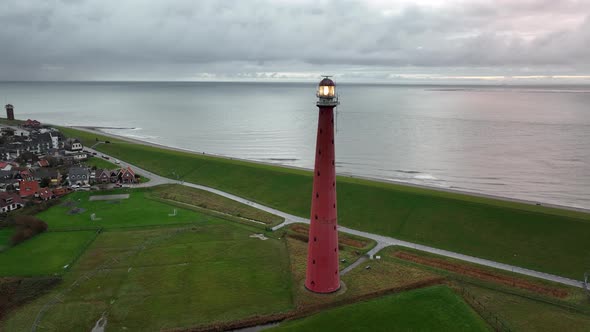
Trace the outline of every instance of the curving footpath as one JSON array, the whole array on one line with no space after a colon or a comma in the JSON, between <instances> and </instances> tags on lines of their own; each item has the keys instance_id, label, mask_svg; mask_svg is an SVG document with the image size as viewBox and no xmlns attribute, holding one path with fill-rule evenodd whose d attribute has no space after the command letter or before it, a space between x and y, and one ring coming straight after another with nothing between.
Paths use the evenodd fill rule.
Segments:
<instances>
[{"instance_id":1,"label":"curving footpath","mask_svg":"<svg viewBox=\"0 0 590 332\"><path fill-rule=\"evenodd\" d=\"M576 280L520 267L462 254L401 240L386 236L356 230L341 226L338 226L341 232L368 238L376 241L377 245L366 254L371 258L378 252L384 248L390 246L398 246L411 248L443 256L461 260L481 265L512 272L534 277L566 285L580 288L584 288L584 282L580 280ZM163 177L120 160L120 167L130 167L137 173L149 178L149 182L131 186L135 188L155 186L165 184L178 184L207 191L279 216L285 218L284 222L272 228L273 232L274 231L292 223L301 223L310 224L309 219L296 216L249 200L217 189L195 184ZM85 149L97 153L97 157L104 155L112 159L117 159L90 148Z\"/></svg>"}]
</instances>

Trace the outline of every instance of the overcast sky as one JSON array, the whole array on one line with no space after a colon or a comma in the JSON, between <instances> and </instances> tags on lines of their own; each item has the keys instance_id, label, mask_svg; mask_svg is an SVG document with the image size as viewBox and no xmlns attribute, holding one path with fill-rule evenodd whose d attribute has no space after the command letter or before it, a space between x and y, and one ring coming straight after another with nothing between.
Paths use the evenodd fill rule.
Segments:
<instances>
[{"instance_id":1,"label":"overcast sky","mask_svg":"<svg viewBox=\"0 0 590 332\"><path fill-rule=\"evenodd\" d=\"M442 0L403 1L297 0L280 1L258 0L0 0L0 80L250 80L254 79L315 80L319 74L333 74L341 81L414 82L535 82L590 83L590 1L560 0Z\"/></svg>"}]
</instances>

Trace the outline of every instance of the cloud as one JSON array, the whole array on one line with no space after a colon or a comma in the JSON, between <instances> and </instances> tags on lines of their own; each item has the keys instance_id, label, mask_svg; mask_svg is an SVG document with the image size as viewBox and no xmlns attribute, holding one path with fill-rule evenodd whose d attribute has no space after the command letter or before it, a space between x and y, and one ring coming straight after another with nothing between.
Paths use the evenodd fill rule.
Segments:
<instances>
[{"instance_id":1,"label":"cloud","mask_svg":"<svg viewBox=\"0 0 590 332\"><path fill-rule=\"evenodd\" d=\"M37 79L181 79L255 77L261 73L277 73L269 78L303 77L328 70L346 77L391 77L397 74L429 74L447 76L484 75L588 75L590 64L590 3L575 0L553 1L546 0L448 1L315 1L301 0L281 1L259 0L246 1L184 0L156 1L70 0L64 1L14 0L0 7L0 20L4 23L0 35L0 80Z\"/></svg>"}]
</instances>

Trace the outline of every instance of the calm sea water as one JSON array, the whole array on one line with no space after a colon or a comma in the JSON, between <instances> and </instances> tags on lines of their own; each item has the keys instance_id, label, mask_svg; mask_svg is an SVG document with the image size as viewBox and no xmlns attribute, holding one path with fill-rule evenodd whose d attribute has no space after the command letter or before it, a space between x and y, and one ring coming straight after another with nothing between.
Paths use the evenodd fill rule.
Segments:
<instances>
[{"instance_id":1,"label":"calm sea water","mask_svg":"<svg viewBox=\"0 0 590 332\"><path fill-rule=\"evenodd\" d=\"M337 168L339 172L558 204L590 208L590 87L554 86L549 87L407 86L340 84L339 89L341 104L337 111ZM0 83L0 98L15 105L16 118L32 118L55 124L135 128L106 130L112 133L190 150L287 165L312 168L313 164L317 111L315 104L315 84L267 83L155 83Z\"/></svg>"}]
</instances>

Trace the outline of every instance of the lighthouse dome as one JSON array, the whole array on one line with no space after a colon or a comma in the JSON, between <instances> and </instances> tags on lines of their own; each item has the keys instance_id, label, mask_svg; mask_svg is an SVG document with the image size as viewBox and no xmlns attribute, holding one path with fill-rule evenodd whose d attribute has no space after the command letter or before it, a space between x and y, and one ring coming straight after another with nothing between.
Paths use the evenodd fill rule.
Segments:
<instances>
[{"instance_id":1,"label":"lighthouse dome","mask_svg":"<svg viewBox=\"0 0 590 332\"><path fill-rule=\"evenodd\" d=\"M331 79L326 77L327 78L322 79L322 81L320 81L319 86L335 86L335 84Z\"/></svg>"}]
</instances>

